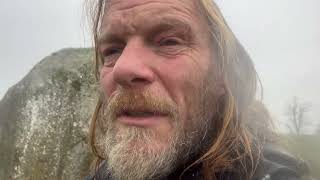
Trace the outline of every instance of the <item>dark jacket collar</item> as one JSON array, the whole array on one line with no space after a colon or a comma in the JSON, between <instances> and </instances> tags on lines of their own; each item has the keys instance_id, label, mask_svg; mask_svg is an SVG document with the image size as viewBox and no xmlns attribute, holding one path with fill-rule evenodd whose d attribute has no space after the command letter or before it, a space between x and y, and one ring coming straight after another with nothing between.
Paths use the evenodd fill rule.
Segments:
<instances>
[{"instance_id":1,"label":"dark jacket collar","mask_svg":"<svg viewBox=\"0 0 320 180\"><path fill-rule=\"evenodd\" d=\"M254 175L253 180L258 180L269 179L273 180L288 179L300 179L300 177L309 173L307 165L302 161L297 159L291 155L282 150L276 146L272 145L267 145L264 149L262 158ZM111 177L110 172L107 171L107 163L104 161L93 176L88 176L85 180L112 180ZM184 173L181 179L184 180L202 180L203 178L201 171L201 164L190 169ZM237 174L230 172L224 172L215 175L220 180L230 180L241 179ZM180 167L166 178L162 180L174 180L179 178L183 171L187 167Z\"/></svg>"},{"instance_id":2,"label":"dark jacket collar","mask_svg":"<svg viewBox=\"0 0 320 180\"><path fill-rule=\"evenodd\" d=\"M183 174L181 177L181 180L202 180L204 179L201 173L201 165L198 165L190 169L183 173L184 168L185 169L187 167L182 167L176 170L171 174L167 177L162 180L179 180L181 174L184 173ZM111 173L106 170L107 168L106 162L104 161L95 174L96 175L90 176L89 176L84 180L112 180ZM223 172L225 173L217 174L217 178L223 180L235 180L237 179L234 173L227 172Z\"/></svg>"}]
</instances>

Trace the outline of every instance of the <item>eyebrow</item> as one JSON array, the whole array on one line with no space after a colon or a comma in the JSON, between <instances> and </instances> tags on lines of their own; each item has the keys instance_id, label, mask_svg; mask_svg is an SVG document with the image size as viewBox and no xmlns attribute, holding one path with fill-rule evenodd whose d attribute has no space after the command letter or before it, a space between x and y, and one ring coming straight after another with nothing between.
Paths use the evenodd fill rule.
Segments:
<instances>
[{"instance_id":1,"label":"eyebrow","mask_svg":"<svg viewBox=\"0 0 320 180\"><path fill-rule=\"evenodd\" d=\"M193 34L193 30L189 23L183 21L178 19L173 19L163 18L155 25L150 28L149 31L150 36L153 37L160 33L168 31L178 32L185 36L189 36Z\"/></svg>"},{"instance_id":2,"label":"eyebrow","mask_svg":"<svg viewBox=\"0 0 320 180\"><path fill-rule=\"evenodd\" d=\"M157 19L153 20L152 21L151 25L147 25L145 24L138 26L134 30L139 32L133 32L129 30L130 28L127 24L123 25L124 24L118 24L113 26L109 25L106 27L107 31L101 33L98 37L98 44L119 43L123 43L126 38L131 35L142 31L143 33L147 34L147 37L153 37L160 33L168 31L178 32L182 34L187 37L188 36L190 36L195 35L191 32L193 32L193 28L191 27L189 23L179 19L167 17L164 17L158 20Z\"/></svg>"},{"instance_id":3,"label":"eyebrow","mask_svg":"<svg viewBox=\"0 0 320 180\"><path fill-rule=\"evenodd\" d=\"M121 39L118 33L110 33L109 31L107 32L102 32L98 37L98 45L104 44L115 43L122 43L123 41L122 37Z\"/></svg>"}]
</instances>

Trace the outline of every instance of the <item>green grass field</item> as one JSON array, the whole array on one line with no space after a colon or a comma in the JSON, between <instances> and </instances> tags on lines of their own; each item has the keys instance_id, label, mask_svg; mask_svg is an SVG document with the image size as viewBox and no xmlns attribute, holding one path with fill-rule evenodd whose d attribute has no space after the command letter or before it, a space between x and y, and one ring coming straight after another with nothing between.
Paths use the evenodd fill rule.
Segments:
<instances>
[{"instance_id":1,"label":"green grass field","mask_svg":"<svg viewBox=\"0 0 320 180\"><path fill-rule=\"evenodd\" d=\"M301 158L307 162L310 168L313 177L317 179L320 179L320 135L299 135L301 136L293 135L284 135L281 141L287 147L289 151L300 158Z\"/></svg>"}]
</instances>

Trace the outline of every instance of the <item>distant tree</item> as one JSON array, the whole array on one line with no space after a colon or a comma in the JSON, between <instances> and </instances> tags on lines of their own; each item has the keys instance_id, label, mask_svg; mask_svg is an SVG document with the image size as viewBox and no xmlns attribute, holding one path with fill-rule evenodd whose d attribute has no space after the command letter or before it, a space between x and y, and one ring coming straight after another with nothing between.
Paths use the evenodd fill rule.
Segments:
<instances>
[{"instance_id":1,"label":"distant tree","mask_svg":"<svg viewBox=\"0 0 320 180\"><path fill-rule=\"evenodd\" d=\"M305 127L307 123L306 117L306 113L310 111L311 105L310 103L303 102L299 101L299 98L297 97L293 97L292 101L288 104L286 113L288 117L287 127L288 127L291 133L299 134L303 133L302 132L303 127Z\"/></svg>"}]
</instances>

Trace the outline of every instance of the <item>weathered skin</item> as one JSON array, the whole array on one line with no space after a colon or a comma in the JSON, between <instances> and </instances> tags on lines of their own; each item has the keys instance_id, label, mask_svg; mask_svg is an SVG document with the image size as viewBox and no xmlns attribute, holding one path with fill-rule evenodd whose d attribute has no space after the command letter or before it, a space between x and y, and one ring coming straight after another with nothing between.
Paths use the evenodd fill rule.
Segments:
<instances>
[{"instance_id":1,"label":"weathered skin","mask_svg":"<svg viewBox=\"0 0 320 180\"><path fill-rule=\"evenodd\" d=\"M153 0L131 1L111 0L107 8L107 12L102 19L101 34L99 44L101 53L104 57L104 64L100 72L100 82L106 97L110 97L116 92L119 87L132 90L141 90L146 89L156 96L175 102L179 110L180 117L179 121L183 124L189 124L191 114L195 114L199 106L198 99L195 93L200 92L204 86L204 81L210 73L210 78L214 78L215 88L214 92L216 97L223 95L224 91L221 81L217 76L215 62L216 57L213 46L210 40L210 35L204 18L197 11L195 1L167 0ZM163 117L162 119L152 120L152 122L144 126L157 132L158 137L166 137L172 135L172 129L169 118ZM130 119L123 124L131 125ZM123 123L121 120L117 122Z\"/></svg>"}]
</instances>

